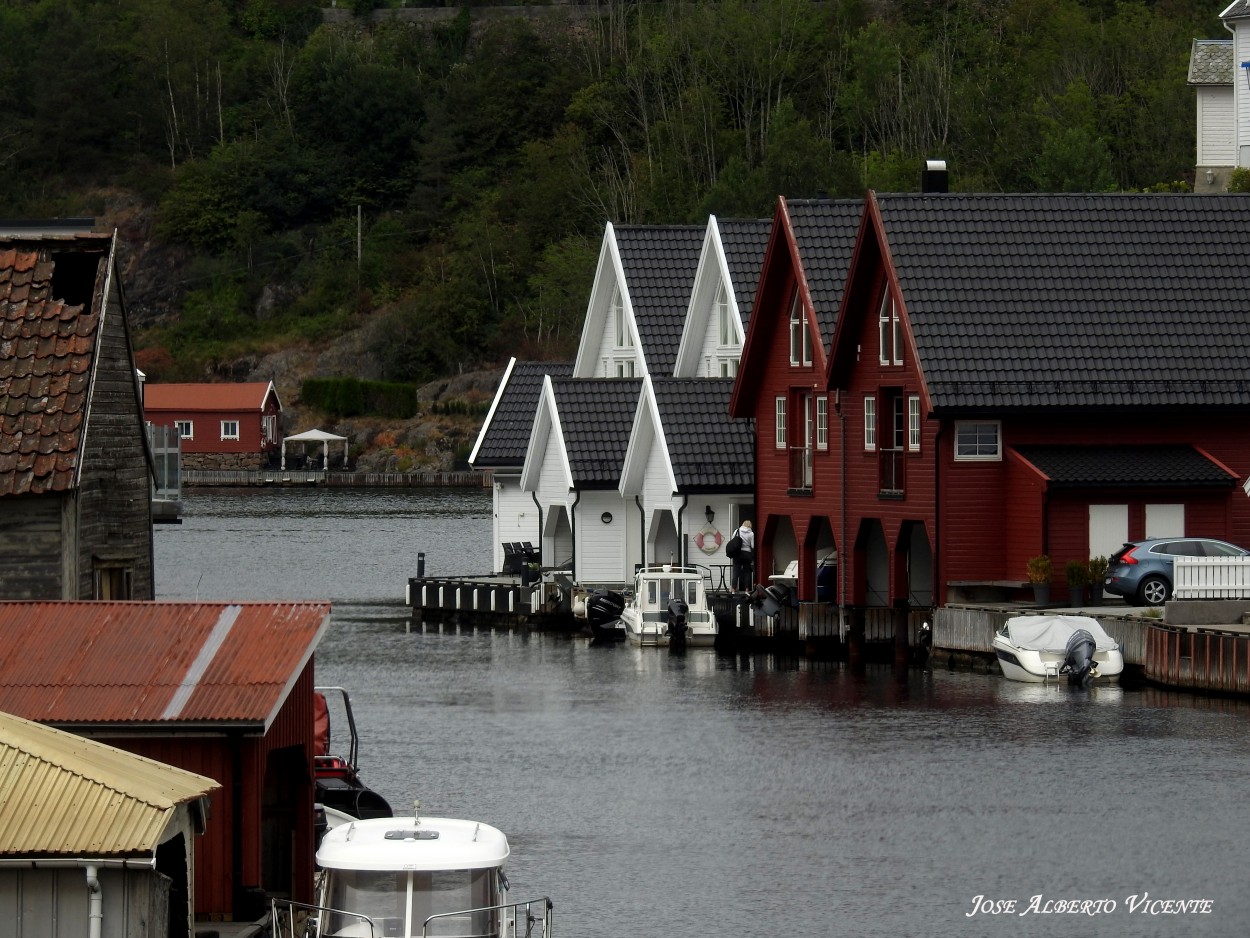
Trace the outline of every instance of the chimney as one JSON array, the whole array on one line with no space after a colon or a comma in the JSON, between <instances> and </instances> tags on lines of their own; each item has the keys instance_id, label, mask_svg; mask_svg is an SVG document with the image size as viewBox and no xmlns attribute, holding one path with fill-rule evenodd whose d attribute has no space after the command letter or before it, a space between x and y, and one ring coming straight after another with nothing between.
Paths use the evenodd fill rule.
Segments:
<instances>
[{"instance_id":1,"label":"chimney","mask_svg":"<svg viewBox=\"0 0 1250 938\"><path fill-rule=\"evenodd\" d=\"M927 160L922 175L921 190L923 194L948 193L948 178L946 162L942 160Z\"/></svg>"}]
</instances>

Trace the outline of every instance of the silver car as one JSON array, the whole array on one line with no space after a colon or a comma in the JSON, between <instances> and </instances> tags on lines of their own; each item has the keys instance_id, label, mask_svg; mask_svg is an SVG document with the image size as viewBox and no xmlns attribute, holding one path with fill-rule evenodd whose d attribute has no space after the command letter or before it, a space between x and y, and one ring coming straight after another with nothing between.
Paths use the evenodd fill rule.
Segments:
<instances>
[{"instance_id":1,"label":"silver car","mask_svg":"<svg viewBox=\"0 0 1250 938\"><path fill-rule=\"evenodd\" d=\"M1152 539L1126 544L1109 559L1104 587L1106 591L1123 597L1140 605L1161 606L1172 596L1174 578L1174 557L1179 556L1248 556L1250 551L1226 542L1209 538L1177 537Z\"/></svg>"}]
</instances>

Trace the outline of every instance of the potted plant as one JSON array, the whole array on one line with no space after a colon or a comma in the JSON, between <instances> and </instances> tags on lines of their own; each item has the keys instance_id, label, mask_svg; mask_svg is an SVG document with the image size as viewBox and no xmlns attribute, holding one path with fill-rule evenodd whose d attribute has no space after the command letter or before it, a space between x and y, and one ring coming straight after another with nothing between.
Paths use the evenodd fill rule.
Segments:
<instances>
[{"instance_id":1,"label":"potted plant","mask_svg":"<svg viewBox=\"0 0 1250 938\"><path fill-rule=\"evenodd\" d=\"M1065 575L1069 591L1069 601L1071 606L1078 607L1084 604L1084 595L1089 576L1088 562L1074 560L1067 563L1065 569Z\"/></svg>"},{"instance_id":2,"label":"potted plant","mask_svg":"<svg viewBox=\"0 0 1250 938\"><path fill-rule=\"evenodd\" d=\"M1104 556L1091 557L1088 563L1088 580L1090 587L1089 600L1091 604L1100 605L1103 599L1104 585L1108 567L1108 558Z\"/></svg>"},{"instance_id":3,"label":"potted plant","mask_svg":"<svg viewBox=\"0 0 1250 938\"><path fill-rule=\"evenodd\" d=\"M1051 562L1047 555L1039 555L1028 559L1027 564L1027 578L1033 588L1035 604L1046 605L1050 600Z\"/></svg>"}]
</instances>

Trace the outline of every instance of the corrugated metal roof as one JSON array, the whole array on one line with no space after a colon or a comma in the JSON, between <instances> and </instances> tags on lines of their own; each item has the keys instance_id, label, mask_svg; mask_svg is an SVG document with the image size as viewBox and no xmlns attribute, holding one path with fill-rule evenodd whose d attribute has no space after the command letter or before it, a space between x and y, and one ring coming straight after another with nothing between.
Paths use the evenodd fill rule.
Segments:
<instances>
[{"instance_id":1,"label":"corrugated metal roof","mask_svg":"<svg viewBox=\"0 0 1250 938\"><path fill-rule=\"evenodd\" d=\"M0 496L68 490L74 483L102 309L98 286L103 279L96 273L96 291L89 303L72 304L53 294L66 286L54 277L57 255L94 254L105 263L112 240L110 235L83 235L70 237L0 239Z\"/></svg>"},{"instance_id":2,"label":"corrugated metal roof","mask_svg":"<svg viewBox=\"0 0 1250 938\"><path fill-rule=\"evenodd\" d=\"M232 383L144 384L144 410L215 411L261 411L268 395L273 388L272 382Z\"/></svg>"},{"instance_id":3,"label":"corrugated metal roof","mask_svg":"<svg viewBox=\"0 0 1250 938\"><path fill-rule=\"evenodd\" d=\"M79 857L104 857L150 855L155 849L176 807L221 787L214 780L5 713L0 713L0 855L65 855Z\"/></svg>"},{"instance_id":4,"label":"corrugated metal roof","mask_svg":"<svg viewBox=\"0 0 1250 938\"><path fill-rule=\"evenodd\" d=\"M330 603L303 602L211 603L137 602L0 602L0 709L32 720L56 724L165 724L228 725L260 731L269 727L330 623Z\"/></svg>"}]
</instances>

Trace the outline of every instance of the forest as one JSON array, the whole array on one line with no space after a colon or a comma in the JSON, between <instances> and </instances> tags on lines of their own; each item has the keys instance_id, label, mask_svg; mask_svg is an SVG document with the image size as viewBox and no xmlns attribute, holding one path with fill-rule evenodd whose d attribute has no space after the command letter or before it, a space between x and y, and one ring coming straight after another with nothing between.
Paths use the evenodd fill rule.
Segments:
<instances>
[{"instance_id":1,"label":"forest","mask_svg":"<svg viewBox=\"0 0 1250 938\"><path fill-rule=\"evenodd\" d=\"M321 344L371 323L373 338L354 371L370 379L407 383L496 364L511 354L538 359L568 357L575 349L605 224L705 224L708 217L771 217L777 197L862 197L864 190L915 191L925 158L946 159L953 192L1189 190L1194 162L1194 91L1185 84L1192 39L1227 37L1216 5L1184 0L759 0L555 3L538 15L485 17L471 5L434 24L368 10L399 3L342 2L348 16L330 23L317 2L287 0L10 0L0 8L0 183L10 219L98 215L109 198L125 192L151 215L144 246L159 251L165 288L129 297L140 364L156 380L201 380L238 355L302 343Z\"/></svg>"}]
</instances>

